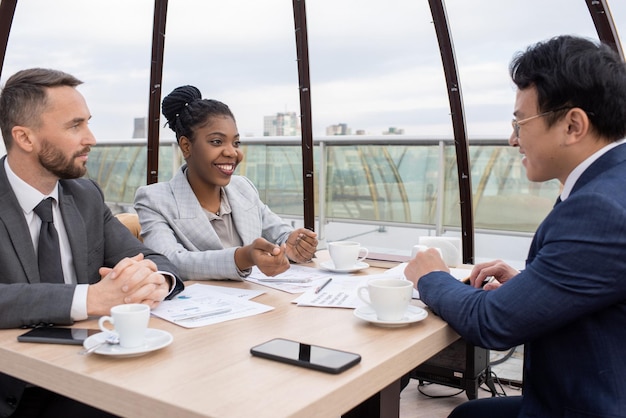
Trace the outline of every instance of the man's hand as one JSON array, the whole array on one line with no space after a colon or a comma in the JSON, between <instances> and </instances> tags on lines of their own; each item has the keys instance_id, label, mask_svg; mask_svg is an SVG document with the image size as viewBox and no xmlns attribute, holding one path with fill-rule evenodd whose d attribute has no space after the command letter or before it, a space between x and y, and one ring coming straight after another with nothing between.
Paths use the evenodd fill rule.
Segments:
<instances>
[{"instance_id":1,"label":"man's hand","mask_svg":"<svg viewBox=\"0 0 626 418\"><path fill-rule=\"evenodd\" d=\"M480 288L482 287L485 290L493 290L498 288L502 284L519 273L519 271L500 260L493 261L482 263L475 265L470 274L470 283L473 287ZM489 277L492 277L496 280L485 284L484 283Z\"/></svg>"},{"instance_id":2,"label":"man's hand","mask_svg":"<svg viewBox=\"0 0 626 418\"><path fill-rule=\"evenodd\" d=\"M430 248L426 250L418 252L414 258L410 260L404 272L406 278L414 283L414 287L417 287L418 282L421 277L433 271L442 271L449 272L449 269L441 257L440 253L434 248Z\"/></svg>"},{"instance_id":3,"label":"man's hand","mask_svg":"<svg viewBox=\"0 0 626 418\"><path fill-rule=\"evenodd\" d=\"M144 259L141 253L133 257L122 259L114 268L101 267L99 271L102 279L98 282L89 286L87 297L87 315L108 315L112 306L129 303L140 303L147 304L152 308L157 306L169 293L169 285L165 277L157 272L157 267L152 261Z\"/></svg>"},{"instance_id":4,"label":"man's hand","mask_svg":"<svg viewBox=\"0 0 626 418\"><path fill-rule=\"evenodd\" d=\"M286 255L291 260L298 263L302 263L309 262L313 257L317 249L318 242L316 233L304 228L296 229L291 233L286 241Z\"/></svg>"}]
</instances>

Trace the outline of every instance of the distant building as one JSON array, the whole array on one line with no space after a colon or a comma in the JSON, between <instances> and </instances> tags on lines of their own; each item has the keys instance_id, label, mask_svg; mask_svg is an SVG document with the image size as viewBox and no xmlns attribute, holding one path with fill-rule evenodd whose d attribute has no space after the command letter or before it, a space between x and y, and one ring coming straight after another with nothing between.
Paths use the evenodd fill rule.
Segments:
<instances>
[{"instance_id":1,"label":"distant building","mask_svg":"<svg viewBox=\"0 0 626 418\"><path fill-rule=\"evenodd\" d=\"M147 138L147 119L146 117L143 117L139 118L135 118L134 121L134 128L132 138Z\"/></svg>"},{"instance_id":2,"label":"distant building","mask_svg":"<svg viewBox=\"0 0 626 418\"><path fill-rule=\"evenodd\" d=\"M300 120L295 112L290 112L286 113L278 113L275 115L264 117L264 123L263 136L298 136L301 132Z\"/></svg>"},{"instance_id":3,"label":"distant building","mask_svg":"<svg viewBox=\"0 0 626 418\"><path fill-rule=\"evenodd\" d=\"M340 123L340 124L328 126L326 129L326 134L327 136L338 135L350 135L351 131L345 123Z\"/></svg>"},{"instance_id":4,"label":"distant building","mask_svg":"<svg viewBox=\"0 0 626 418\"><path fill-rule=\"evenodd\" d=\"M387 131L383 132L383 135L400 135L404 134L404 129L402 129L394 127L390 127Z\"/></svg>"}]
</instances>

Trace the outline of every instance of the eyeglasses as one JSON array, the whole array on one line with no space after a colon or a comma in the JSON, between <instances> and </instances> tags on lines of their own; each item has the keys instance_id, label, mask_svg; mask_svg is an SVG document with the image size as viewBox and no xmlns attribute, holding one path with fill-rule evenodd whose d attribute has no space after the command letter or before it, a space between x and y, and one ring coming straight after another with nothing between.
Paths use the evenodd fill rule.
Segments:
<instances>
[{"instance_id":1,"label":"eyeglasses","mask_svg":"<svg viewBox=\"0 0 626 418\"><path fill-rule=\"evenodd\" d=\"M522 124L526 123L531 120L548 115L552 113L567 109L571 109L568 107L563 107L565 108L560 108L542 113L526 118L522 120L518 121L516 119L512 119L511 123L515 134L515 138L519 138L520 132L520 128Z\"/></svg>"}]
</instances>

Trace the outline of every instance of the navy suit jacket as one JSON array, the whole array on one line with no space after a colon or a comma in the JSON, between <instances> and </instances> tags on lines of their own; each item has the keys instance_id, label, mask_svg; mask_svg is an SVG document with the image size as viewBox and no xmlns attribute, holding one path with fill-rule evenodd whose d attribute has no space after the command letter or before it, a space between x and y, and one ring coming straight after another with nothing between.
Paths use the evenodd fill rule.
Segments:
<instances>
[{"instance_id":1,"label":"navy suit jacket","mask_svg":"<svg viewBox=\"0 0 626 418\"><path fill-rule=\"evenodd\" d=\"M619 145L596 160L580 177L566 200L556 205L536 231L524 270L495 291L482 291L460 283L445 272L434 272L424 276L418 283L420 297L430 308L444 319L463 337L477 346L501 350L524 343L524 363L522 417L626 417L626 145Z\"/></svg>"},{"instance_id":2,"label":"navy suit jacket","mask_svg":"<svg viewBox=\"0 0 626 418\"><path fill-rule=\"evenodd\" d=\"M43 323L61 325L72 324L70 312L75 285L41 283L37 266L37 259L24 214L8 181L4 167L4 157L0 161L0 328L12 328L32 326ZM166 257L149 249L132 235L129 230L114 217L106 205L100 188L91 180L77 179L59 181L59 203L71 247L78 284L91 284L100 281L98 269L103 266L112 267L124 258L143 253L147 259L154 261L159 270L168 272L178 276L177 270ZM24 387L23 382L0 373L0 417L12 413ZM185 287L177 276L175 287L170 297L179 292Z\"/></svg>"}]
</instances>

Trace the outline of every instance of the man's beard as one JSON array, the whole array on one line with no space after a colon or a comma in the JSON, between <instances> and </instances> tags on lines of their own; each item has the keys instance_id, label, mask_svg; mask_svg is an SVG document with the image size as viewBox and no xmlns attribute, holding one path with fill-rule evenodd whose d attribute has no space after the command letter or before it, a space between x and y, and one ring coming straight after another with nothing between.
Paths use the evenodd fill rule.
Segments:
<instances>
[{"instance_id":1,"label":"man's beard","mask_svg":"<svg viewBox=\"0 0 626 418\"><path fill-rule=\"evenodd\" d=\"M74 154L70 159L66 159L60 150L52 145L48 141L44 141L42 145L42 150L39 155L40 164L49 171L61 179L73 179L82 177L86 172L86 164L84 163L79 165L75 164L75 158L90 151L90 147L86 147L82 150Z\"/></svg>"}]
</instances>

